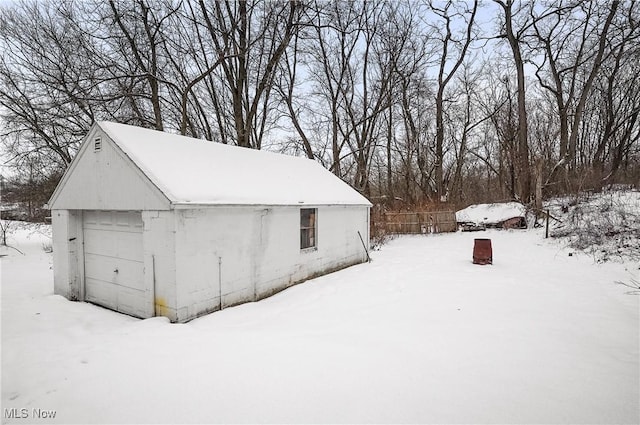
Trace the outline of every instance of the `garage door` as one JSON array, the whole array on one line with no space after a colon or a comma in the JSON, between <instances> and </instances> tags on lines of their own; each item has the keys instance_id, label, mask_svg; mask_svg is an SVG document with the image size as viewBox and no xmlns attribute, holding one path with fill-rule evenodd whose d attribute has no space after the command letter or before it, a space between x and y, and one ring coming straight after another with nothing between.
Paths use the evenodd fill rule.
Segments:
<instances>
[{"instance_id":1,"label":"garage door","mask_svg":"<svg viewBox=\"0 0 640 425\"><path fill-rule=\"evenodd\" d=\"M142 221L140 212L117 211L84 211L83 220L85 275L85 299L89 301L117 311L139 317L150 317L149 308L152 304L150 292L145 291L142 234Z\"/></svg>"}]
</instances>

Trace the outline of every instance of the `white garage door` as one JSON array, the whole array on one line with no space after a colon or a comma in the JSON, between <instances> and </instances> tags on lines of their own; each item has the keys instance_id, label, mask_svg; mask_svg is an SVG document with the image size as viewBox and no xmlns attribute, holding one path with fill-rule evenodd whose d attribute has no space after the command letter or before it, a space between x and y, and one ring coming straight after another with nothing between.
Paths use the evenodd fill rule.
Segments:
<instances>
[{"instance_id":1,"label":"white garage door","mask_svg":"<svg viewBox=\"0 0 640 425\"><path fill-rule=\"evenodd\" d=\"M142 221L140 212L118 211L83 211L85 278L85 299L89 301L117 311L139 317L148 317L153 315L148 311L153 302L149 299L151 293L145 291L142 234Z\"/></svg>"}]
</instances>

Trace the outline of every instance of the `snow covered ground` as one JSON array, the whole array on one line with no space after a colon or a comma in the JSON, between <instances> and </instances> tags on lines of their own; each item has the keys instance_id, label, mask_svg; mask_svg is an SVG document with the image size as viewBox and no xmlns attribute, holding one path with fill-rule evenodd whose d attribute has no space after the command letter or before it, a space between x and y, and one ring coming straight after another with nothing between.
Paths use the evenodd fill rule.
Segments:
<instances>
[{"instance_id":1,"label":"snow covered ground","mask_svg":"<svg viewBox=\"0 0 640 425\"><path fill-rule=\"evenodd\" d=\"M624 285L640 279L637 263L596 263L592 257L543 238L543 229L522 231L491 231L396 238L371 255L374 261L309 281L262 301L228 309L184 324L170 324L163 318L139 320L84 303L70 302L53 294L51 255L42 249L47 237L21 230L9 241L26 254L4 249L1 262L2 352L2 423L286 423L392 423L638 423L640 419L639 293ZM492 238L494 266L471 264L473 237Z\"/></svg>"}]
</instances>

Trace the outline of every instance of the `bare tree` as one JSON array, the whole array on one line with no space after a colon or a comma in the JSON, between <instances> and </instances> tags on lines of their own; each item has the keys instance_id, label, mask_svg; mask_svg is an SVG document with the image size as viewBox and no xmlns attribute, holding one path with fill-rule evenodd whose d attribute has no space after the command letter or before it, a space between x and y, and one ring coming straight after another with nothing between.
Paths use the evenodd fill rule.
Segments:
<instances>
[{"instance_id":1,"label":"bare tree","mask_svg":"<svg viewBox=\"0 0 640 425\"><path fill-rule=\"evenodd\" d=\"M445 129L444 124L445 94L448 85L462 64L474 37L473 31L475 18L479 1L475 0L469 9L466 3L460 3L448 1L442 6L438 3L430 1L429 6L434 15L440 20L435 24L438 28L434 33L438 34L437 40L441 54L438 66L437 83L437 90L435 99L436 113L435 175L436 196L437 202L446 200L445 183L443 178ZM454 25L460 23L456 21L461 21L464 28L463 34L457 34Z\"/></svg>"},{"instance_id":2,"label":"bare tree","mask_svg":"<svg viewBox=\"0 0 640 425\"><path fill-rule=\"evenodd\" d=\"M602 64L607 49L607 36L619 5L618 1L603 3L595 1L584 1L565 5L561 2L543 11L537 16L531 11L536 37L544 54L544 62L540 64L536 72L540 85L552 93L556 101L560 126L560 160L554 170L567 170L576 168L576 152L582 118L587 100Z\"/></svg>"},{"instance_id":3,"label":"bare tree","mask_svg":"<svg viewBox=\"0 0 640 425\"><path fill-rule=\"evenodd\" d=\"M352 69L357 47L362 29L362 10L353 2L335 2L327 4L317 2L314 6L318 12L315 16L314 24L316 48L309 51L312 64L309 71L316 96L323 100L328 106L324 119L328 128L328 136L330 141L331 163L330 170L339 177L344 177L343 166L343 150L347 142L345 125L344 104L353 97L355 83ZM325 112L318 109L317 113Z\"/></svg>"},{"instance_id":4,"label":"bare tree","mask_svg":"<svg viewBox=\"0 0 640 425\"><path fill-rule=\"evenodd\" d=\"M602 185L632 178L640 173L640 72L639 65L640 9L636 0L603 2L588 0L536 3L523 0L492 0L499 13L499 34L479 23L479 2L425 1L418 2L223 0L212 2L201 0L72 0L56 3L25 0L0 4L0 134L5 157L21 169L24 183L45 181L60 174L72 160L83 137L95 120L112 120L251 148L278 147L283 151L317 160L367 196L382 195L412 205L444 200L463 202L512 198L539 203L543 195L572 188L569 177L586 182L594 175ZM487 46L501 46L504 40L504 49L486 50ZM485 62L476 61L482 48ZM524 73L534 68L535 76Z\"/></svg>"},{"instance_id":5,"label":"bare tree","mask_svg":"<svg viewBox=\"0 0 640 425\"><path fill-rule=\"evenodd\" d=\"M308 92L301 87L307 82L299 76L300 62L300 58L306 53L301 46L305 40L300 36L303 31L299 31L294 37L289 47L285 52L281 65L277 83L275 85L275 89L279 98L279 103L284 105L283 115L287 117L291 123L297 136L294 140L299 141L303 151L307 158L314 160L317 156L307 129L304 128L309 125L302 120L308 119L309 107L309 100L304 98L308 96Z\"/></svg>"},{"instance_id":6,"label":"bare tree","mask_svg":"<svg viewBox=\"0 0 640 425\"><path fill-rule=\"evenodd\" d=\"M260 149L267 119L269 102L276 68L292 38L298 29L298 22L303 6L299 1L281 2L271 2L258 0L237 2L229 1L222 1L210 3L199 0L199 7L218 58L223 58L220 64L228 93L226 100L232 112L237 145Z\"/></svg>"},{"instance_id":7,"label":"bare tree","mask_svg":"<svg viewBox=\"0 0 640 425\"><path fill-rule=\"evenodd\" d=\"M469 196L464 183L467 177L465 171L469 166L468 161L470 146L474 140L484 145L482 125L493 118L501 112L503 104L495 105L488 112L483 110L478 99L483 69L463 64L461 74L457 77L456 86L454 90L457 94L456 101L448 109L446 117L450 127L448 132L454 142L452 147L454 152L453 162L450 166L445 168L445 174L444 181L448 182L447 192L451 194L452 201L462 201Z\"/></svg>"},{"instance_id":8,"label":"bare tree","mask_svg":"<svg viewBox=\"0 0 640 425\"><path fill-rule=\"evenodd\" d=\"M511 50L516 71L517 87L517 131L516 136L517 140L516 163L517 170L518 198L527 203L531 197L531 175L529 161L528 132L526 101L526 87L524 67L524 60L521 46L525 34L529 26L528 21L520 23L516 21L516 15L526 13L525 7L531 7L531 5L515 8L515 0L492 0L501 7L503 15L503 23L502 34L498 37L506 39Z\"/></svg>"},{"instance_id":9,"label":"bare tree","mask_svg":"<svg viewBox=\"0 0 640 425\"><path fill-rule=\"evenodd\" d=\"M149 4L148 0L137 0L127 3L108 0L109 9L104 11L105 15L103 21L106 25L107 40L114 59L106 65L115 72L114 76L126 84L127 76L131 76L130 82L131 86L129 102L139 124L162 131L165 127L164 111L167 100L163 94L166 90L161 70L167 65L167 56L162 51L162 44L169 31L164 29L167 20L177 13L180 4ZM145 109L150 106L150 115ZM139 87L140 83L147 87Z\"/></svg>"},{"instance_id":10,"label":"bare tree","mask_svg":"<svg viewBox=\"0 0 640 425\"><path fill-rule=\"evenodd\" d=\"M590 111L585 111L585 116L590 113L591 117L584 119L585 122L602 122L592 157L594 170L600 184L613 183L622 165L627 164L634 145L637 145L640 138L640 65L637 60L640 50L638 40L640 36L640 8L636 1L622 3L622 13L618 13L618 19L613 21L610 38L611 54L603 62L599 76L594 83L594 89L588 103L594 106ZM605 170L607 162L610 166Z\"/></svg>"},{"instance_id":11,"label":"bare tree","mask_svg":"<svg viewBox=\"0 0 640 425\"><path fill-rule=\"evenodd\" d=\"M19 167L37 163L44 167L58 170L63 169L70 163L79 141L94 118L94 105L86 100L98 95L94 82L95 70L87 59L88 38L64 17L71 13L66 4L56 7L48 3L21 3L11 7L0 7L0 43L3 53L0 63L0 102L3 124L2 137L6 151L12 163Z\"/></svg>"}]
</instances>

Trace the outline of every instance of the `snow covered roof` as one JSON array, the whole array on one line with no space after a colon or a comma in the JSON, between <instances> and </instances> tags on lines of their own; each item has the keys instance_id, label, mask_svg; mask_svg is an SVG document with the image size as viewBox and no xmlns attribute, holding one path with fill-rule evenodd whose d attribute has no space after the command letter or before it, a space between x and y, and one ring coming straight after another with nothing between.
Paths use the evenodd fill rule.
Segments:
<instances>
[{"instance_id":1,"label":"snow covered roof","mask_svg":"<svg viewBox=\"0 0 640 425\"><path fill-rule=\"evenodd\" d=\"M518 202L509 202L507 203L483 204L472 205L462 210L456 212L456 221L460 223L491 224L496 224L515 217L525 217L526 213L526 209L524 205Z\"/></svg>"},{"instance_id":2,"label":"snow covered roof","mask_svg":"<svg viewBox=\"0 0 640 425\"><path fill-rule=\"evenodd\" d=\"M309 159L221 144L133 126L101 121L97 124L162 192L173 204L262 205L371 205L367 199L318 163Z\"/></svg>"}]
</instances>

